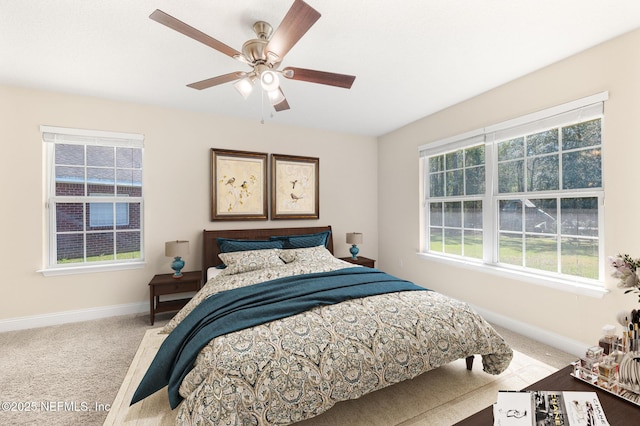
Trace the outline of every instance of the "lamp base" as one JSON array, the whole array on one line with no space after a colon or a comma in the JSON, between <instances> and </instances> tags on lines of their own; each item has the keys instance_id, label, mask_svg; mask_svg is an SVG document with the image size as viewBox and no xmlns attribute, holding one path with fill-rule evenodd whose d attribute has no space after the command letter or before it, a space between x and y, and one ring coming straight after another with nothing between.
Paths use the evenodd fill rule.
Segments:
<instances>
[{"instance_id":1,"label":"lamp base","mask_svg":"<svg viewBox=\"0 0 640 426\"><path fill-rule=\"evenodd\" d=\"M175 271L172 277L176 279L182 278L183 274L182 275L181 271L184 267L185 263L181 258L182 257L178 256L174 258L174 260L171 265L171 268Z\"/></svg>"},{"instance_id":2,"label":"lamp base","mask_svg":"<svg viewBox=\"0 0 640 426\"><path fill-rule=\"evenodd\" d=\"M357 259L357 255L359 252L359 248L356 246L358 245L353 244L351 248L349 250L352 256L352 259Z\"/></svg>"}]
</instances>

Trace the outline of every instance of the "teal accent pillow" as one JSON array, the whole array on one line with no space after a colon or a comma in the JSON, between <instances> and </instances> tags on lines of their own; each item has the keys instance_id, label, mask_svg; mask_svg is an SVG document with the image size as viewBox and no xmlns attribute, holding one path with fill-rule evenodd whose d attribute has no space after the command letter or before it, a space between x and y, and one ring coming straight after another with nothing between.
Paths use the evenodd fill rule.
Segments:
<instances>
[{"instance_id":1,"label":"teal accent pillow","mask_svg":"<svg viewBox=\"0 0 640 426\"><path fill-rule=\"evenodd\" d=\"M279 240L275 241L271 240L242 240L222 238L217 238L218 245L221 253L226 253L242 251L246 251L270 249L276 248L281 250L284 246L284 242Z\"/></svg>"},{"instance_id":2,"label":"teal accent pillow","mask_svg":"<svg viewBox=\"0 0 640 426\"><path fill-rule=\"evenodd\" d=\"M283 248L287 249L306 248L322 246L327 248L331 231L325 231L314 234L309 234L285 236L271 236L270 241L280 241L284 244Z\"/></svg>"}]
</instances>

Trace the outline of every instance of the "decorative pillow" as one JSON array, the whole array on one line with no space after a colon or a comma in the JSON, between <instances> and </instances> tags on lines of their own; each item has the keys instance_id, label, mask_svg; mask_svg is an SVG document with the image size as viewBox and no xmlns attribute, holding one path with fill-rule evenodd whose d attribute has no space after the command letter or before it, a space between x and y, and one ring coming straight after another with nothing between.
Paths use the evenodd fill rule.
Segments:
<instances>
[{"instance_id":1,"label":"decorative pillow","mask_svg":"<svg viewBox=\"0 0 640 426\"><path fill-rule=\"evenodd\" d=\"M229 275L253 271L276 266L280 266L285 264L279 256L280 249L268 249L264 250L259 250L241 251L219 254L220 259L228 266L221 271L220 275Z\"/></svg>"},{"instance_id":2,"label":"decorative pillow","mask_svg":"<svg viewBox=\"0 0 640 426\"><path fill-rule=\"evenodd\" d=\"M331 231L326 231L314 234L309 234L285 236L271 236L270 241L282 241L284 245L283 249L310 248L320 246L327 247Z\"/></svg>"},{"instance_id":3,"label":"decorative pillow","mask_svg":"<svg viewBox=\"0 0 640 426\"><path fill-rule=\"evenodd\" d=\"M303 263L322 262L332 262L337 259L323 246L318 246L309 248L289 249L281 250L279 253L281 259L286 263L290 263L295 261Z\"/></svg>"},{"instance_id":4,"label":"decorative pillow","mask_svg":"<svg viewBox=\"0 0 640 426\"><path fill-rule=\"evenodd\" d=\"M222 238L217 238L218 245L221 253L225 253L241 251L260 250L277 248L279 249L284 248L284 241L266 240L245 240Z\"/></svg>"}]
</instances>

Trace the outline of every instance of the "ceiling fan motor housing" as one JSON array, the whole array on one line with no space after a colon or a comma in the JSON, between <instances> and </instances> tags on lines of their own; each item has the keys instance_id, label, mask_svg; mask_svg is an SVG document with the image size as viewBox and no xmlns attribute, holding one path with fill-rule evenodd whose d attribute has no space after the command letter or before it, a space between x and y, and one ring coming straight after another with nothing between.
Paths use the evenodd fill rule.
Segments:
<instances>
[{"instance_id":1,"label":"ceiling fan motor housing","mask_svg":"<svg viewBox=\"0 0 640 426\"><path fill-rule=\"evenodd\" d=\"M253 29L258 38L249 40L243 44L242 53L245 57L247 61L254 65L260 63L267 63L267 57L265 49L272 33L272 29L271 25L263 21L258 21L253 25Z\"/></svg>"}]
</instances>

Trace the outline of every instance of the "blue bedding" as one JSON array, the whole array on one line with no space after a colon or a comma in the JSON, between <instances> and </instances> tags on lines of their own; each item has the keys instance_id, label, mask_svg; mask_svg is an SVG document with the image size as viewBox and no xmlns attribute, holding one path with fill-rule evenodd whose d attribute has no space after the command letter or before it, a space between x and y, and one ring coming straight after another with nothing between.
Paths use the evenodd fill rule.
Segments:
<instances>
[{"instance_id":1,"label":"blue bedding","mask_svg":"<svg viewBox=\"0 0 640 426\"><path fill-rule=\"evenodd\" d=\"M131 405L139 401L168 385L169 401L173 409L183 400L178 391L183 379L190 371L200 350L212 339L219 336L303 312L318 306L339 303L346 300L401 291L428 290L410 282L397 278L375 269L370 268L354 267L329 272L317 273L282 278L215 294L204 300L184 319L164 341L133 396Z\"/></svg>"}]
</instances>

